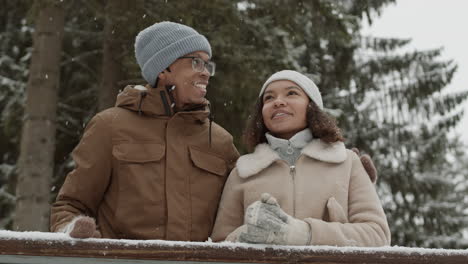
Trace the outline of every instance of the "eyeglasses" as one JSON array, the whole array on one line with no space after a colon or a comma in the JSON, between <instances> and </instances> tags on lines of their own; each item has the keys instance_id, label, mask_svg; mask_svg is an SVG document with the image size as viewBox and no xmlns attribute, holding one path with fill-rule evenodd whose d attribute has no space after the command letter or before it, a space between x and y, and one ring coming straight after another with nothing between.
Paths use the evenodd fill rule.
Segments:
<instances>
[{"instance_id":1,"label":"eyeglasses","mask_svg":"<svg viewBox=\"0 0 468 264\"><path fill-rule=\"evenodd\" d=\"M185 56L183 57L179 57L179 59L185 58L189 58L192 59L192 67L194 71L198 72L202 72L206 69L210 75L210 76L214 76L215 72L216 64L212 61L205 62L204 60L198 57L190 56Z\"/></svg>"}]
</instances>

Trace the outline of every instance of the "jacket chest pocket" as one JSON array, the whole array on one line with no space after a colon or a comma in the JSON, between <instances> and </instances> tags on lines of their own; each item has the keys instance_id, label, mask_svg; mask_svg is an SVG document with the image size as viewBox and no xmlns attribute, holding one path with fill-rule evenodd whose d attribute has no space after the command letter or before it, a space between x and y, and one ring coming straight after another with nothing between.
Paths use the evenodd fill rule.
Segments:
<instances>
[{"instance_id":1,"label":"jacket chest pocket","mask_svg":"<svg viewBox=\"0 0 468 264\"><path fill-rule=\"evenodd\" d=\"M190 153L190 157L194 165L198 168L206 172L212 173L216 176L222 177L226 176L227 170L227 166L225 160L213 153L205 151L191 145L189 148Z\"/></svg>"},{"instance_id":2,"label":"jacket chest pocket","mask_svg":"<svg viewBox=\"0 0 468 264\"><path fill-rule=\"evenodd\" d=\"M117 205L115 209L116 221L120 222L121 231L126 233L136 227L143 227L148 226L151 222L151 226L164 224L164 217L165 179L164 175L165 169L164 155L165 157L165 145L156 143L148 143L122 143L114 146L112 152L114 157L117 161L115 168L113 180L116 186Z\"/></svg>"},{"instance_id":3,"label":"jacket chest pocket","mask_svg":"<svg viewBox=\"0 0 468 264\"><path fill-rule=\"evenodd\" d=\"M190 172L190 188L192 200L192 216L193 226L199 226L200 228L199 233L200 237L192 237L192 239L198 239L202 240L209 236L211 232L216 214L216 212L228 171L227 165L224 159L213 153L206 151L194 146L189 146L189 152L190 158L194 166L193 172Z\"/></svg>"}]
</instances>

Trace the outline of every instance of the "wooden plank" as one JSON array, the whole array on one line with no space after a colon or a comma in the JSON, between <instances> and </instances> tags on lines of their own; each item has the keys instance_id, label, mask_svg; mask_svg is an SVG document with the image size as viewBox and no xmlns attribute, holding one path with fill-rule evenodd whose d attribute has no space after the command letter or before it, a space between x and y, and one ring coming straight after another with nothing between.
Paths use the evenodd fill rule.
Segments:
<instances>
[{"instance_id":1,"label":"wooden plank","mask_svg":"<svg viewBox=\"0 0 468 264\"><path fill-rule=\"evenodd\" d=\"M39 256L9 255L0 255L0 264L165 264L169 263L186 264L213 264L213 262L195 262L191 261L175 262L169 262L165 260L146 260L124 259L97 258L93 258L61 257ZM225 263L217 262L223 264Z\"/></svg>"},{"instance_id":2,"label":"wooden plank","mask_svg":"<svg viewBox=\"0 0 468 264\"><path fill-rule=\"evenodd\" d=\"M4 263L2 259L18 256L60 257L81 259L85 260L90 258L99 259L106 263L105 260L136 260L141 261L146 260L157 261L152 263L159 263L159 261L174 261L178 263L198 263L202 262L233 263L361 263L396 263L400 264L413 263L468 263L468 250L437 250L385 247L387 248L360 248L318 247L314 246L308 247L289 247L241 244L237 247L232 244L198 243L190 243L159 241L155 240L145 241L116 240L102 239L88 239L84 240L74 239L34 239L6 238L0 237L0 263ZM42 263L40 262L14 262L18 263Z\"/></svg>"}]
</instances>

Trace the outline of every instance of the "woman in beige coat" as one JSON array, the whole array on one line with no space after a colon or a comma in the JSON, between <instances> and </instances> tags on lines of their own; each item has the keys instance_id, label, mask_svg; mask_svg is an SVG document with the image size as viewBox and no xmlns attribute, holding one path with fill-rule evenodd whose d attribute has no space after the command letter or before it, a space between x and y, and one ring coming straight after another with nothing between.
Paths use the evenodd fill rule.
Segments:
<instances>
[{"instance_id":1,"label":"woman in beige coat","mask_svg":"<svg viewBox=\"0 0 468 264\"><path fill-rule=\"evenodd\" d=\"M245 142L254 149L253 153L240 157L225 186L219 207L217 217L212 235L214 241L226 240L236 242L291 245L375 246L390 245L390 233L386 217L374 187L356 154L345 148L340 131L333 120L324 113L321 95L316 85L307 77L297 72L287 70L274 73L262 87L256 107L245 133Z\"/></svg>"}]
</instances>

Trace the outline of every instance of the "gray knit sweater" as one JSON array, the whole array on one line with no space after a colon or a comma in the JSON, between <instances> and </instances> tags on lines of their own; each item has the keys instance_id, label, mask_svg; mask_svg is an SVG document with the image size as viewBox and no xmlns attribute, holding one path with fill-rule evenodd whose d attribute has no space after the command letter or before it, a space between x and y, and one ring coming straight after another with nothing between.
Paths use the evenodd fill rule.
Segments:
<instances>
[{"instance_id":1,"label":"gray knit sweater","mask_svg":"<svg viewBox=\"0 0 468 264\"><path fill-rule=\"evenodd\" d=\"M292 137L288 140L283 139L275 137L268 132L265 134L269 145L280 157L282 159L288 162L289 165L294 165L300 155L301 151L313 138L309 128L307 128L297 133Z\"/></svg>"}]
</instances>

